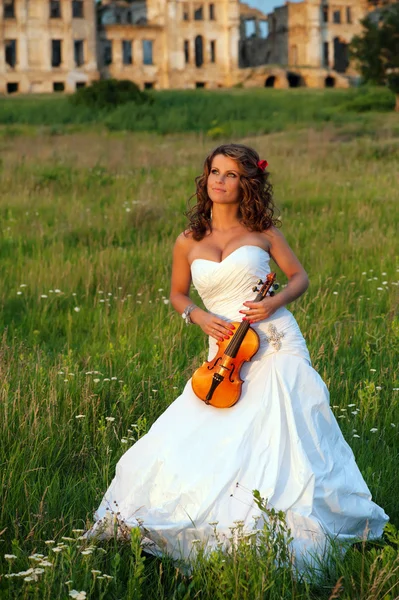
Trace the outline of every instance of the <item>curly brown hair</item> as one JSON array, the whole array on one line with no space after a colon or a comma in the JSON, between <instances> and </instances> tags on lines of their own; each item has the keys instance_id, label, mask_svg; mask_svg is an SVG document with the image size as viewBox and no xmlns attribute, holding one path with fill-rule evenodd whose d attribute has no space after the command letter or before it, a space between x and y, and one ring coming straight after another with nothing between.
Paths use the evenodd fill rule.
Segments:
<instances>
[{"instance_id":1,"label":"curly brown hair","mask_svg":"<svg viewBox=\"0 0 399 600\"><path fill-rule=\"evenodd\" d=\"M280 226L280 221L274 216L276 210L273 200L273 187L269 181L269 171L261 169L258 165L260 158L258 154L253 148L238 143L231 143L218 146L205 159L202 175L195 178L196 186L196 192L190 199L196 197L198 202L185 213L189 221L188 231L197 242L203 239L207 232L212 230L211 216L212 202L207 193L207 182L211 169L214 157L221 154L236 161L243 173L240 177L240 185L242 192L238 215L240 222L251 231L265 231L273 225Z\"/></svg>"}]
</instances>

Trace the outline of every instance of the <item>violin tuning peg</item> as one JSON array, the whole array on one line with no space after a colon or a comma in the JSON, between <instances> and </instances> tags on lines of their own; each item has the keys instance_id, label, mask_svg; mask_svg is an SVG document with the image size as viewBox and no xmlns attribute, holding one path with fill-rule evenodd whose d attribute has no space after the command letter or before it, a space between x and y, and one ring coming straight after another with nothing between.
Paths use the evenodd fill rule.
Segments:
<instances>
[{"instance_id":1,"label":"violin tuning peg","mask_svg":"<svg viewBox=\"0 0 399 600\"><path fill-rule=\"evenodd\" d=\"M259 285L263 284L262 279L260 279L257 281L257 285Z\"/></svg>"},{"instance_id":2,"label":"violin tuning peg","mask_svg":"<svg viewBox=\"0 0 399 600\"><path fill-rule=\"evenodd\" d=\"M269 296L274 296L275 295L274 291L271 291L269 294Z\"/></svg>"},{"instance_id":3,"label":"violin tuning peg","mask_svg":"<svg viewBox=\"0 0 399 600\"><path fill-rule=\"evenodd\" d=\"M252 288L253 293L254 292L258 292L259 291L257 287L255 286L253 287Z\"/></svg>"},{"instance_id":4,"label":"violin tuning peg","mask_svg":"<svg viewBox=\"0 0 399 600\"><path fill-rule=\"evenodd\" d=\"M279 283L274 283L273 286L274 290L280 289L278 288L280 287Z\"/></svg>"}]
</instances>

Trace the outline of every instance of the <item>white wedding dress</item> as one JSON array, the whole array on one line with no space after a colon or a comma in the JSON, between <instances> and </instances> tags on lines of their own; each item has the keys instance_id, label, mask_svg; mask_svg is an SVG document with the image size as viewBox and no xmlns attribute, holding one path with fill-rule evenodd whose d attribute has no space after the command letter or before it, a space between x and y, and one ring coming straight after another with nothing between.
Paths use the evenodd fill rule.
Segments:
<instances>
[{"instance_id":1,"label":"white wedding dress","mask_svg":"<svg viewBox=\"0 0 399 600\"><path fill-rule=\"evenodd\" d=\"M115 533L115 519L123 521L127 528L140 526L145 535L156 544L154 552L164 551L175 557L188 557L193 550L193 540L201 540L210 548L216 544L212 522L216 522L219 536L228 538L236 521L243 521L245 530L254 528L254 516L261 514L250 493L256 489L272 508L284 511L293 538L292 549L298 568L307 560L322 556L331 538L344 541L380 537L388 518L384 511L371 500L370 492L357 466L351 449L344 439L329 405L329 396L325 384L311 365L307 347L294 317L287 309L281 308L268 319L253 325L260 338L261 346L251 362L245 363L240 373L244 382L240 400L232 408L220 409L207 405L195 396L189 379L182 393L155 422L147 434L136 442L119 460L114 478L95 514L96 522L88 534L106 537ZM269 255L258 246L246 245L239 248L219 263L204 259L195 259L191 267L193 282L208 311L228 320L241 321L242 302L253 298L252 286L269 273ZM210 338L209 359L217 353L216 341Z\"/></svg>"}]
</instances>

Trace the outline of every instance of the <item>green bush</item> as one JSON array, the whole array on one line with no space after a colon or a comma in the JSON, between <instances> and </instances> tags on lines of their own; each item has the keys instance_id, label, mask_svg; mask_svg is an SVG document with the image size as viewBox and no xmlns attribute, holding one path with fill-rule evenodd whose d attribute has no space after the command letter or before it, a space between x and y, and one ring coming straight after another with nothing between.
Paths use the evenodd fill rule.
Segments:
<instances>
[{"instance_id":1,"label":"green bush","mask_svg":"<svg viewBox=\"0 0 399 600\"><path fill-rule=\"evenodd\" d=\"M393 94L388 88L380 87L366 87L361 89L359 95L357 95L341 107L345 110L357 112L376 111L391 111L395 104L395 99Z\"/></svg>"},{"instance_id":2,"label":"green bush","mask_svg":"<svg viewBox=\"0 0 399 600\"><path fill-rule=\"evenodd\" d=\"M70 97L70 101L75 105L82 105L97 109L106 109L130 102L137 104L153 104L153 99L148 93L141 91L135 83L129 80L124 80L108 79L93 82L89 87L80 88Z\"/></svg>"}]
</instances>

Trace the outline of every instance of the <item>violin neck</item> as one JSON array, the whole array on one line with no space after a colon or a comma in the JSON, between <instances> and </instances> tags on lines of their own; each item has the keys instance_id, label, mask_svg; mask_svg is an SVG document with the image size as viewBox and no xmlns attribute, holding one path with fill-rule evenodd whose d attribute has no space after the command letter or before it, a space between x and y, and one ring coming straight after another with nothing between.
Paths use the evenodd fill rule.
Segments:
<instances>
[{"instance_id":1,"label":"violin neck","mask_svg":"<svg viewBox=\"0 0 399 600\"><path fill-rule=\"evenodd\" d=\"M235 333L232 338L230 342L225 350L225 354L231 357L231 358L235 358L241 345L250 326L249 321L242 321L240 325Z\"/></svg>"}]
</instances>

